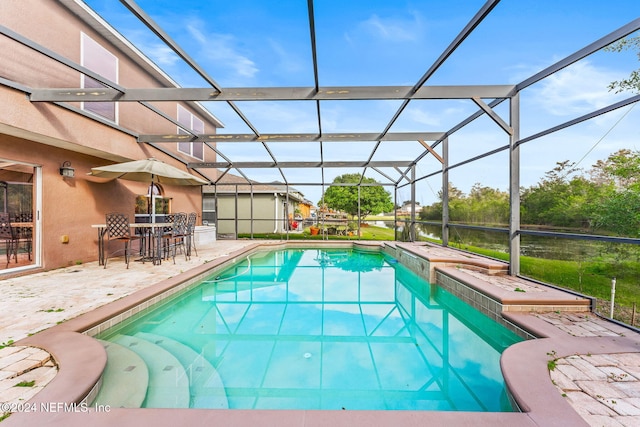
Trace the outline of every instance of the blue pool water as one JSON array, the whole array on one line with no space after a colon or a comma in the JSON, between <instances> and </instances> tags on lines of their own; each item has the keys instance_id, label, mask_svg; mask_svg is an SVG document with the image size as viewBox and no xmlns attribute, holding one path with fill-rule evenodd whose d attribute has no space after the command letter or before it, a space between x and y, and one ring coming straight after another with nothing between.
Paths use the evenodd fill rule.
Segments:
<instances>
[{"instance_id":1,"label":"blue pool water","mask_svg":"<svg viewBox=\"0 0 640 427\"><path fill-rule=\"evenodd\" d=\"M501 351L521 338L436 286L432 286L386 255L353 250L297 249L256 253L225 271L217 273L183 295L103 333L99 338L138 353L147 366L150 375L142 406L291 409L512 411L499 366ZM165 353L175 356L160 362L147 359ZM130 374L138 365L127 361L123 365ZM102 390L101 403L107 403L108 392Z\"/></svg>"}]
</instances>

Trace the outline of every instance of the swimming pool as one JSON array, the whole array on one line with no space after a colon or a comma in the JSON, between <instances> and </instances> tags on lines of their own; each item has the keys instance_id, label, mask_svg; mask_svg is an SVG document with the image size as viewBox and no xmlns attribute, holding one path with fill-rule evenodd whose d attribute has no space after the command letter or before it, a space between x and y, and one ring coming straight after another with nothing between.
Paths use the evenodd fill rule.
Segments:
<instances>
[{"instance_id":1,"label":"swimming pool","mask_svg":"<svg viewBox=\"0 0 640 427\"><path fill-rule=\"evenodd\" d=\"M125 387L130 396L123 406L289 409L395 409L486 411L512 411L499 367L500 352L520 338L436 286L432 286L386 255L349 249L288 249L254 254L239 263L205 280L198 286L99 335L107 347L109 358L103 386L96 401L102 404L123 405L109 400L123 393L112 391L127 375L144 390L136 392L131 384Z\"/></svg>"}]
</instances>

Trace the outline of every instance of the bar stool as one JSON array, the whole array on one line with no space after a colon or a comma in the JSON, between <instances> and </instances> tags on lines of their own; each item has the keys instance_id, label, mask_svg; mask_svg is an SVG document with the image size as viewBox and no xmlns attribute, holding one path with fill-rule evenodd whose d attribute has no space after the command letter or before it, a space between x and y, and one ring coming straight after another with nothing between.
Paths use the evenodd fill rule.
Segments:
<instances>
[{"instance_id":1,"label":"bar stool","mask_svg":"<svg viewBox=\"0 0 640 427\"><path fill-rule=\"evenodd\" d=\"M130 250L130 245L132 241L141 239L141 236L131 234L129 219L127 215L120 213L108 213L106 216L106 231L107 241L116 240L124 243L125 260L128 270L129 266ZM108 251L105 251L104 267L106 270L108 255Z\"/></svg>"}]
</instances>

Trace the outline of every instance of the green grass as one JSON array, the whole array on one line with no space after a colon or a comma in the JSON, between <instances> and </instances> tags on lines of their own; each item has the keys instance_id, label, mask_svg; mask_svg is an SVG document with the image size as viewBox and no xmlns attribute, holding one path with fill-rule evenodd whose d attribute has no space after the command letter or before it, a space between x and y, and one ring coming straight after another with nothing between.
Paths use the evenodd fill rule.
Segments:
<instances>
[{"instance_id":1,"label":"green grass","mask_svg":"<svg viewBox=\"0 0 640 427\"><path fill-rule=\"evenodd\" d=\"M521 274L548 283L574 290L592 296L606 300L610 300L611 284L612 277L616 277L616 303L632 305L636 301L640 302L640 290L634 280L640 277L640 264L633 262L626 262L622 265L598 260L587 261L580 263L573 261L555 260L522 256L520 260L520 266ZM498 259L508 261L509 255L505 253L476 247L467 247L469 251Z\"/></svg>"},{"instance_id":2,"label":"green grass","mask_svg":"<svg viewBox=\"0 0 640 427\"><path fill-rule=\"evenodd\" d=\"M640 289L638 281L640 277L640 263L631 261L617 262L612 260L600 259L587 260L582 262L537 258L522 256L520 260L520 274L524 276L563 288L575 291L585 295L597 298L600 302L601 306L610 303L612 278L616 277L615 312L615 317L630 324L631 320L631 313L634 303L640 303ZM467 251L505 261L509 261L509 255L503 252L467 245L460 247ZM609 315L608 308L606 312L600 314Z\"/></svg>"},{"instance_id":3,"label":"green grass","mask_svg":"<svg viewBox=\"0 0 640 427\"><path fill-rule=\"evenodd\" d=\"M361 227L361 239L366 240L394 240L395 236L394 235L395 231L394 229L372 226L366 227Z\"/></svg>"},{"instance_id":4,"label":"green grass","mask_svg":"<svg viewBox=\"0 0 640 427\"><path fill-rule=\"evenodd\" d=\"M397 216L397 218L393 215L379 216L381 215L370 215L365 217L363 220L366 221L394 221L395 219L400 220L410 220L410 216L403 216L401 215ZM418 215L416 215L416 220L418 220Z\"/></svg>"},{"instance_id":5,"label":"green grass","mask_svg":"<svg viewBox=\"0 0 640 427\"><path fill-rule=\"evenodd\" d=\"M361 227L361 233L360 240L394 240L394 230L392 229L381 227L370 226L366 227ZM308 228L307 228L301 233L289 233L288 238L291 240L323 240L323 236L321 234L312 236ZM264 233L262 234L254 233L252 238L259 239L287 239L287 233ZM358 240L358 236L354 235L350 236L328 235L328 240L346 240L350 241L354 240ZM239 234L238 238L250 238L251 234Z\"/></svg>"}]
</instances>

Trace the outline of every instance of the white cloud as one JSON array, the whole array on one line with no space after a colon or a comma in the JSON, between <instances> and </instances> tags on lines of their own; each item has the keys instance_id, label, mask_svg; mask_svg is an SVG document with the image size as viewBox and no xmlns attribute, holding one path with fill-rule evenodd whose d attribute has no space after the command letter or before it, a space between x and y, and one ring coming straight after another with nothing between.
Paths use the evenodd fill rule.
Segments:
<instances>
[{"instance_id":1,"label":"white cloud","mask_svg":"<svg viewBox=\"0 0 640 427\"><path fill-rule=\"evenodd\" d=\"M164 44L159 43L155 43L144 48L144 52L151 58L160 66L172 66L182 60L173 52L173 50Z\"/></svg>"},{"instance_id":2,"label":"white cloud","mask_svg":"<svg viewBox=\"0 0 640 427\"><path fill-rule=\"evenodd\" d=\"M413 122L431 127L432 128L440 128L442 123L441 118L435 115L430 112L419 109L413 109L405 112L406 118L411 120Z\"/></svg>"},{"instance_id":3,"label":"white cloud","mask_svg":"<svg viewBox=\"0 0 640 427\"><path fill-rule=\"evenodd\" d=\"M399 42L416 41L423 32L424 25L418 13L411 13L410 17L387 17L383 18L375 14L371 15L368 19L360 23L359 27L369 34L375 37L386 41ZM349 34L346 34L347 39L351 38Z\"/></svg>"},{"instance_id":4,"label":"white cloud","mask_svg":"<svg viewBox=\"0 0 640 427\"><path fill-rule=\"evenodd\" d=\"M303 67L302 64L291 55L291 51L284 47L279 43L272 39L268 39L268 43L276 58L278 58L277 65L281 70L287 73L296 73L301 71Z\"/></svg>"},{"instance_id":5,"label":"white cloud","mask_svg":"<svg viewBox=\"0 0 640 427\"><path fill-rule=\"evenodd\" d=\"M403 41L412 40L416 37L413 32L409 30L403 21L398 21L390 19L385 20L374 14L368 20L363 23L364 27L369 29L373 33L384 39L396 41Z\"/></svg>"},{"instance_id":6,"label":"white cloud","mask_svg":"<svg viewBox=\"0 0 640 427\"><path fill-rule=\"evenodd\" d=\"M459 121L459 118L464 116L466 110L462 107L454 107L436 108L434 111L433 107L429 109L415 108L409 108L404 113L405 126L410 123L427 126L429 130L436 130L438 131L447 130L452 126L449 122L453 119Z\"/></svg>"},{"instance_id":7,"label":"white cloud","mask_svg":"<svg viewBox=\"0 0 640 427\"><path fill-rule=\"evenodd\" d=\"M128 40L144 54L161 67L170 67L180 63L181 61L179 57L174 53L172 49L165 44L158 41L158 39L153 35L146 31L132 28L127 28L123 30Z\"/></svg>"},{"instance_id":8,"label":"white cloud","mask_svg":"<svg viewBox=\"0 0 640 427\"><path fill-rule=\"evenodd\" d=\"M249 120L263 133L279 133L284 129L289 133L318 133L317 119L315 111L315 105L310 103L296 102L269 102L265 101L260 103L250 102L242 103L238 104Z\"/></svg>"},{"instance_id":9,"label":"white cloud","mask_svg":"<svg viewBox=\"0 0 640 427\"><path fill-rule=\"evenodd\" d=\"M577 63L545 79L534 89L536 92L535 97L541 107L551 114L559 116L583 114L601 108L615 101L615 96L610 93L607 87L610 82L617 79L618 75L612 71L604 68L598 68L586 60Z\"/></svg>"},{"instance_id":10,"label":"white cloud","mask_svg":"<svg viewBox=\"0 0 640 427\"><path fill-rule=\"evenodd\" d=\"M230 35L211 33L205 33L201 29L194 25L188 25L186 28L195 41L198 43L200 52L199 54L201 63L213 63L216 69L226 70L234 74L224 80L233 80L240 82L253 78L259 70L255 63L248 57L240 53L236 45L237 43L234 37Z\"/></svg>"}]
</instances>

